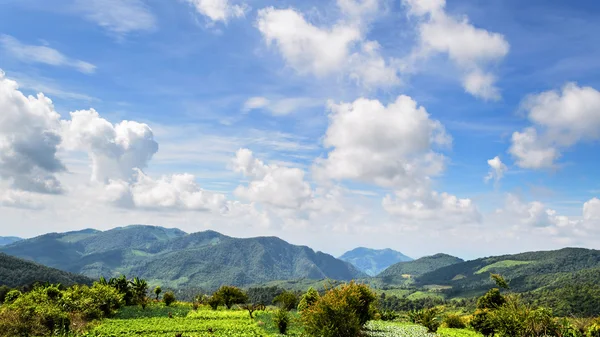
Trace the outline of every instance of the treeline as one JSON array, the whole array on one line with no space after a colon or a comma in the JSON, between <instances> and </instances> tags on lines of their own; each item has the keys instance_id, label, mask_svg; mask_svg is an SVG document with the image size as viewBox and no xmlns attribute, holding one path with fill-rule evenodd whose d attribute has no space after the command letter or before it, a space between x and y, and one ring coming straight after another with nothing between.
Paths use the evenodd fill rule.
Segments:
<instances>
[{"instance_id":1,"label":"treeline","mask_svg":"<svg viewBox=\"0 0 600 337\"><path fill-rule=\"evenodd\" d=\"M32 285L38 282L42 282L59 283L64 285L83 284L91 285L93 280L84 276L66 272L56 269L47 267L33 262L0 253L0 284L13 288L22 287L28 285Z\"/></svg>"}]
</instances>

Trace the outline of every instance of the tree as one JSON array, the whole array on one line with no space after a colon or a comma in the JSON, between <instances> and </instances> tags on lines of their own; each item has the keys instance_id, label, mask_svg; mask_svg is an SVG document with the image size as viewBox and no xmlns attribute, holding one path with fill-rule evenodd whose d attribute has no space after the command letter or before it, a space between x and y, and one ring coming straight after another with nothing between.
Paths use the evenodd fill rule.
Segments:
<instances>
[{"instance_id":1,"label":"tree","mask_svg":"<svg viewBox=\"0 0 600 337\"><path fill-rule=\"evenodd\" d=\"M163 296L163 302L164 302L166 306L170 306L172 303L176 302L176 299L174 293L171 291L167 291Z\"/></svg>"},{"instance_id":2,"label":"tree","mask_svg":"<svg viewBox=\"0 0 600 337\"><path fill-rule=\"evenodd\" d=\"M161 287L159 286L158 286L154 289L154 293L156 296L156 300L160 299L159 298L159 296L162 291Z\"/></svg>"},{"instance_id":3,"label":"tree","mask_svg":"<svg viewBox=\"0 0 600 337\"><path fill-rule=\"evenodd\" d=\"M310 287L307 292L307 293L304 294L299 302L298 307L298 311L302 311L308 308L314 304L319 298L320 296L319 294L314 288Z\"/></svg>"},{"instance_id":4,"label":"tree","mask_svg":"<svg viewBox=\"0 0 600 337\"><path fill-rule=\"evenodd\" d=\"M273 303L278 305L282 308L288 311L295 309L298 303L298 299L295 293L294 293L290 291L283 291L283 292L274 298Z\"/></svg>"},{"instance_id":5,"label":"tree","mask_svg":"<svg viewBox=\"0 0 600 337\"><path fill-rule=\"evenodd\" d=\"M509 285L507 281L499 274L495 274L491 273L490 276L490 277L496 284L499 288L504 289L509 289Z\"/></svg>"},{"instance_id":6,"label":"tree","mask_svg":"<svg viewBox=\"0 0 600 337\"><path fill-rule=\"evenodd\" d=\"M231 309L232 306L236 304L243 304L248 302L248 296L240 289L236 287L232 286L222 286L213 294L213 298L217 299L227 307L227 309Z\"/></svg>"},{"instance_id":7,"label":"tree","mask_svg":"<svg viewBox=\"0 0 600 337\"><path fill-rule=\"evenodd\" d=\"M147 294L149 286L146 280L140 279L136 277L130 282L132 289L132 291L135 303L140 304L144 309L147 302Z\"/></svg>"},{"instance_id":8,"label":"tree","mask_svg":"<svg viewBox=\"0 0 600 337\"><path fill-rule=\"evenodd\" d=\"M505 297L501 294L499 288L492 288L485 294L477 300L477 309L496 309L503 305L506 301Z\"/></svg>"}]
</instances>

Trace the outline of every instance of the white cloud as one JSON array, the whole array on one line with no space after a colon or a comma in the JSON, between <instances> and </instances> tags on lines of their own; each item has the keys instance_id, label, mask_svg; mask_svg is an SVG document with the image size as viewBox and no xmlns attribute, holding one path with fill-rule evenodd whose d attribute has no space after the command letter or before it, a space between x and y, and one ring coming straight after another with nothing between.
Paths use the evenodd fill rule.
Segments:
<instances>
[{"instance_id":1,"label":"white cloud","mask_svg":"<svg viewBox=\"0 0 600 337\"><path fill-rule=\"evenodd\" d=\"M23 95L16 82L6 78L4 72L0 71L0 177L11 182L13 189L44 193L62 193L63 189L55 174L66 170L65 166L57 156L57 149L61 141L59 121L61 116L55 111L51 100L40 93L36 97Z\"/></svg>"},{"instance_id":2,"label":"white cloud","mask_svg":"<svg viewBox=\"0 0 600 337\"><path fill-rule=\"evenodd\" d=\"M15 190L7 189L4 193L0 193L0 206L6 207L19 208L29 210L39 210L44 208L43 203L39 200L39 196L30 192Z\"/></svg>"},{"instance_id":3,"label":"white cloud","mask_svg":"<svg viewBox=\"0 0 600 337\"><path fill-rule=\"evenodd\" d=\"M583 219L586 221L593 223L600 223L600 199L596 198L593 198L586 202L583 207Z\"/></svg>"},{"instance_id":4,"label":"white cloud","mask_svg":"<svg viewBox=\"0 0 600 337\"><path fill-rule=\"evenodd\" d=\"M87 62L70 58L66 56L57 50L47 46L39 45L29 45L21 43L20 41L13 37L8 35L0 35L0 43L2 47L15 57L24 62L41 63L56 66L63 66L73 68L83 73L90 74L95 72L96 66Z\"/></svg>"},{"instance_id":5,"label":"white cloud","mask_svg":"<svg viewBox=\"0 0 600 337\"><path fill-rule=\"evenodd\" d=\"M297 209L301 208L304 204L312 198L313 193L309 183L304 180L304 171L297 168L291 168L275 165L267 165L259 159L255 158L252 152L247 149L241 149L237 151L233 164L234 171L241 173L250 180L247 186L239 186L235 189L234 193L237 197L254 202L259 202L264 203L278 207Z\"/></svg>"},{"instance_id":6,"label":"white cloud","mask_svg":"<svg viewBox=\"0 0 600 337\"><path fill-rule=\"evenodd\" d=\"M293 9L277 9L270 7L262 9L258 12L257 26L268 46L274 44L288 65L300 74L310 74L320 77L338 74L344 75L365 87L382 87L399 84L398 71L392 64L381 56L378 42L365 39L365 26L363 22L364 16L372 15L377 9L377 2L368 0L360 2L349 0L339 0L338 4L346 15L336 23L327 27L318 27L307 21L302 14Z\"/></svg>"},{"instance_id":7,"label":"white cloud","mask_svg":"<svg viewBox=\"0 0 600 337\"><path fill-rule=\"evenodd\" d=\"M291 98L268 99L265 97L258 97L250 97L244 104L242 110L244 112L248 112L252 110L257 110L257 109L269 111L273 115L277 116L288 115L298 110L302 109L315 107L323 105L324 102L316 99L303 97Z\"/></svg>"},{"instance_id":8,"label":"white cloud","mask_svg":"<svg viewBox=\"0 0 600 337\"><path fill-rule=\"evenodd\" d=\"M553 167L556 160L561 156L561 151L580 142L600 140L600 92L590 87L580 87L573 83L568 83L559 91L549 91L527 97L522 103L522 107L526 112L528 118L534 125L526 128L521 132L513 132L512 143L509 152L515 157L517 165L524 168L536 169Z\"/></svg>"},{"instance_id":9,"label":"white cloud","mask_svg":"<svg viewBox=\"0 0 600 337\"><path fill-rule=\"evenodd\" d=\"M220 21L225 22L232 18L243 17L247 9L247 5L234 5L230 4L228 0L185 0L197 10L197 12L207 17L214 22Z\"/></svg>"},{"instance_id":10,"label":"white cloud","mask_svg":"<svg viewBox=\"0 0 600 337\"><path fill-rule=\"evenodd\" d=\"M63 121L64 147L70 150L81 150L88 151L92 161L92 180L106 183L110 180L129 180L134 173L134 169L144 169L152 157L158 150L158 144L154 139L152 131L148 125L132 121L123 121L115 125L100 117L96 111L92 109L71 112L71 121Z\"/></svg>"},{"instance_id":11,"label":"white cloud","mask_svg":"<svg viewBox=\"0 0 600 337\"><path fill-rule=\"evenodd\" d=\"M471 199L462 199L450 194L432 191L428 188L407 188L395 192L395 198L389 195L384 198L382 204L386 211L403 219L418 221L434 221L438 222L442 221L447 225L467 223L475 223L481 221L481 216Z\"/></svg>"},{"instance_id":12,"label":"white cloud","mask_svg":"<svg viewBox=\"0 0 600 337\"><path fill-rule=\"evenodd\" d=\"M381 186L403 188L409 186L420 186L431 177L443 172L445 157L432 149L436 146L449 146L451 141L442 124L429 118L427 111L408 96L399 96L396 101L386 106L376 100L358 99L352 103L330 104L330 123L324 139L324 146L331 149L326 158L317 159L314 168L316 176L322 179L333 179L337 180L352 179L376 184Z\"/></svg>"},{"instance_id":13,"label":"white cloud","mask_svg":"<svg viewBox=\"0 0 600 337\"><path fill-rule=\"evenodd\" d=\"M507 166L503 163L499 157L500 156L497 156L493 158L488 160L487 162L490 167L490 169L487 176L485 177L485 181L487 182L493 179L497 182L503 178L504 174L508 169Z\"/></svg>"},{"instance_id":14,"label":"white cloud","mask_svg":"<svg viewBox=\"0 0 600 337\"><path fill-rule=\"evenodd\" d=\"M495 76L487 70L492 64L503 59L509 51L509 45L503 35L474 27L465 16L460 20L450 16L445 12L445 0L402 0L408 8L410 14L419 18L418 31L420 45L412 57L418 59L434 53L446 53L450 59L463 71L463 86L467 92L477 97L487 100L496 100L500 98L499 90L495 86Z\"/></svg>"},{"instance_id":15,"label":"white cloud","mask_svg":"<svg viewBox=\"0 0 600 337\"><path fill-rule=\"evenodd\" d=\"M156 19L150 10L142 0L76 0L76 10L83 13L88 20L92 21L107 30L117 34L121 35L137 31L150 31L156 28Z\"/></svg>"}]
</instances>

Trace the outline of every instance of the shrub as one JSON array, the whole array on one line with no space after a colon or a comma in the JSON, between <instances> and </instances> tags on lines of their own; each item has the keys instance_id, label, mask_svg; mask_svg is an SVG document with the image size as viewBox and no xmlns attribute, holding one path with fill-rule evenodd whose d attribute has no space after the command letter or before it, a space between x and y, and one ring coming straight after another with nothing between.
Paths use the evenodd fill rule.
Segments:
<instances>
[{"instance_id":1,"label":"shrub","mask_svg":"<svg viewBox=\"0 0 600 337\"><path fill-rule=\"evenodd\" d=\"M9 291L5 296L5 298L4 303L9 304L13 302L19 298L22 294L19 290L14 289L14 290Z\"/></svg>"},{"instance_id":2,"label":"shrub","mask_svg":"<svg viewBox=\"0 0 600 337\"><path fill-rule=\"evenodd\" d=\"M477 309L494 309L498 308L503 305L506 301L505 297L501 294L499 288L494 288L489 290L489 291L477 300Z\"/></svg>"},{"instance_id":3,"label":"shrub","mask_svg":"<svg viewBox=\"0 0 600 337\"><path fill-rule=\"evenodd\" d=\"M311 287L310 287L307 292L302 297L299 302L298 307L297 306L298 311L302 311L313 305L319 298L319 294L316 290Z\"/></svg>"},{"instance_id":4,"label":"shrub","mask_svg":"<svg viewBox=\"0 0 600 337\"><path fill-rule=\"evenodd\" d=\"M168 306L169 306L175 302L176 302L176 299L174 293L171 291L167 291L163 296L163 301L167 307Z\"/></svg>"},{"instance_id":5,"label":"shrub","mask_svg":"<svg viewBox=\"0 0 600 337\"><path fill-rule=\"evenodd\" d=\"M443 324L448 328L462 329L466 328L466 324L465 323L460 315L453 314L449 314L444 317Z\"/></svg>"},{"instance_id":6,"label":"shrub","mask_svg":"<svg viewBox=\"0 0 600 337\"><path fill-rule=\"evenodd\" d=\"M8 286L2 285L0 287L0 304L3 304L6 296L11 290Z\"/></svg>"},{"instance_id":7,"label":"shrub","mask_svg":"<svg viewBox=\"0 0 600 337\"><path fill-rule=\"evenodd\" d=\"M248 302L248 296L240 289L236 287L232 286L221 286L212 296L216 298L228 308L226 309L231 309L232 306L236 304L242 304Z\"/></svg>"},{"instance_id":8,"label":"shrub","mask_svg":"<svg viewBox=\"0 0 600 337\"><path fill-rule=\"evenodd\" d=\"M207 302L210 307L214 310L217 310L219 305L223 304L222 303L221 298L220 298L217 296L211 296L208 300Z\"/></svg>"},{"instance_id":9,"label":"shrub","mask_svg":"<svg viewBox=\"0 0 600 337\"><path fill-rule=\"evenodd\" d=\"M286 334L290 320L289 313L285 308L279 308L275 313L273 316L273 321L277 326L278 330L280 334Z\"/></svg>"},{"instance_id":10,"label":"shrub","mask_svg":"<svg viewBox=\"0 0 600 337\"><path fill-rule=\"evenodd\" d=\"M587 332L586 337L600 337L600 322L598 322L593 324L588 328Z\"/></svg>"},{"instance_id":11,"label":"shrub","mask_svg":"<svg viewBox=\"0 0 600 337\"><path fill-rule=\"evenodd\" d=\"M162 292L162 288L160 286L156 286L154 290L154 293L156 297L157 302L158 301L160 293Z\"/></svg>"},{"instance_id":12,"label":"shrub","mask_svg":"<svg viewBox=\"0 0 600 337\"><path fill-rule=\"evenodd\" d=\"M474 330L484 336L489 336L494 335L495 331L493 323L489 314L489 309L477 309L473 315L469 323Z\"/></svg>"},{"instance_id":13,"label":"shrub","mask_svg":"<svg viewBox=\"0 0 600 337\"><path fill-rule=\"evenodd\" d=\"M123 297L125 296L117 291L115 288L105 285L96 282L92 287L76 285L64 291L62 295L61 301L65 309L70 312L76 312L81 313L84 319L90 320L113 316L114 312L125 304Z\"/></svg>"},{"instance_id":14,"label":"shrub","mask_svg":"<svg viewBox=\"0 0 600 337\"><path fill-rule=\"evenodd\" d=\"M441 324L437 317L439 313L438 309L434 308L429 309L415 310L409 312L409 319L414 323L422 325L427 328L428 332L435 333Z\"/></svg>"},{"instance_id":15,"label":"shrub","mask_svg":"<svg viewBox=\"0 0 600 337\"><path fill-rule=\"evenodd\" d=\"M301 311L301 316L305 327L305 331L309 336L328 337L334 337L341 336L350 337L359 336L362 327L368 320L372 319L375 312L374 307L376 296L368 286L351 282L338 287L330 289L322 296L317 299L313 304L308 306Z\"/></svg>"},{"instance_id":16,"label":"shrub","mask_svg":"<svg viewBox=\"0 0 600 337\"><path fill-rule=\"evenodd\" d=\"M392 310L386 310L381 312L380 311L380 316L381 320L386 321L392 321L398 318L399 316L400 315L396 312Z\"/></svg>"},{"instance_id":17,"label":"shrub","mask_svg":"<svg viewBox=\"0 0 600 337\"><path fill-rule=\"evenodd\" d=\"M294 293L290 291L283 291L283 292L274 298L273 303L278 305L282 308L289 311L296 308L298 304L298 299L295 293Z\"/></svg>"}]
</instances>

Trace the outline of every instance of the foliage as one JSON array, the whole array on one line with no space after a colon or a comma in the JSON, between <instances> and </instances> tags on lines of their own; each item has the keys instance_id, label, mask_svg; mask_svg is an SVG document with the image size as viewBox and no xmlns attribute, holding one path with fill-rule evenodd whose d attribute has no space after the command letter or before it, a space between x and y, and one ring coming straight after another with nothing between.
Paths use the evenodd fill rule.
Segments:
<instances>
[{"instance_id":1,"label":"foliage","mask_svg":"<svg viewBox=\"0 0 600 337\"><path fill-rule=\"evenodd\" d=\"M273 303L278 305L282 308L288 311L296 308L298 304L298 298L296 294L290 291L283 291L283 292L274 298Z\"/></svg>"},{"instance_id":2,"label":"foliage","mask_svg":"<svg viewBox=\"0 0 600 337\"><path fill-rule=\"evenodd\" d=\"M467 328L466 327L466 325L464 321L460 315L453 314L449 314L444 317L443 321L443 325L448 328L461 329Z\"/></svg>"},{"instance_id":3,"label":"foliage","mask_svg":"<svg viewBox=\"0 0 600 337\"><path fill-rule=\"evenodd\" d=\"M504 289L509 289L509 285L507 281L499 274L490 273L490 277L495 283L499 288Z\"/></svg>"},{"instance_id":4,"label":"foliage","mask_svg":"<svg viewBox=\"0 0 600 337\"><path fill-rule=\"evenodd\" d=\"M504 297L500 292L498 288L492 288L485 294L477 300L477 309L494 309L498 308L503 305L507 301Z\"/></svg>"},{"instance_id":5,"label":"foliage","mask_svg":"<svg viewBox=\"0 0 600 337\"><path fill-rule=\"evenodd\" d=\"M4 304L5 303L9 304L14 302L16 300L22 295L21 291L17 290L18 289L14 289L5 294Z\"/></svg>"},{"instance_id":6,"label":"foliage","mask_svg":"<svg viewBox=\"0 0 600 337\"><path fill-rule=\"evenodd\" d=\"M248 302L248 296L240 289L233 286L229 286L223 285L211 296L227 307L227 309L231 309L232 306L236 304L242 304Z\"/></svg>"},{"instance_id":7,"label":"foliage","mask_svg":"<svg viewBox=\"0 0 600 337\"><path fill-rule=\"evenodd\" d=\"M593 324L588 328L586 337L600 337L600 322L598 322Z\"/></svg>"},{"instance_id":8,"label":"foliage","mask_svg":"<svg viewBox=\"0 0 600 337\"><path fill-rule=\"evenodd\" d=\"M495 332L494 324L491 319L489 309L477 309L473 315L469 323L474 330L479 333L485 336L492 336Z\"/></svg>"},{"instance_id":9,"label":"foliage","mask_svg":"<svg viewBox=\"0 0 600 337\"><path fill-rule=\"evenodd\" d=\"M397 319L398 317L399 319L399 315L397 312L390 310L380 311L380 316L381 320L386 321L392 321Z\"/></svg>"},{"instance_id":10,"label":"foliage","mask_svg":"<svg viewBox=\"0 0 600 337\"><path fill-rule=\"evenodd\" d=\"M359 335L362 326L374 316L376 296L368 286L351 282L338 287L330 289L313 304L301 311L302 320L307 334L311 336L327 337L344 336L351 337Z\"/></svg>"},{"instance_id":11,"label":"foliage","mask_svg":"<svg viewBox=\"0 0 600 337\"><path fill-rule=\"evenodd\" d=\"M273 316L273 320L274 322L277 326L279 333L283 334L287 334L288 326L290 322L289 311L284 308L279 308L275 313Z\"/></svg>"},{"instance_id":12,"label":"foliage","mask_svg":"<svg viewBox=\"0 0 600 337\"><path fill-rule=\"evenodd\" d=\"M310 287L306 293L302 296L299 302L297 309L300 311L302 311L308 308L314 304L318 300L320 296L319 294L314 288Z\"/></svg>"},{"instance_id":13,"label":"foliage","mask_svg":"<svg viewBox=\"0 0 600 337\"><path fill-rule=\"evenodd\" d=\"M409 319L414 323L422 325L427 328L427 331L431 333L435 333L438 329L441 324L438 318L440 311L436 308L428 308L430 309L425 309L413 311L409 312Z\"/></svg>"},{"instance_id":14,"label":"foliage","mask_svg":"<svg viewBox=\"0 0 600 337\"><path fill-rule=\"evenodd\" d=\"M27 285L32 285L38 282L47 282L55 284L61 284L68 286L75 284L86 284L91 285L93 281L89 278L79 275L73 274L60 270L51 268L26 260L0 253L0 284L12 288L21 287ZM62 267L60 265L56 267Z\"/></svg>"},{"instance_id":15,"label":"foliage","mask_svg":"<svg viewBox=\"0 0 600 337\"><path fill-rule=\"evenodd\" d=\"M163 296L163 301L166 306L169 306L175 302L176 302L176 298L173 292L171 291L167 291Z\"/></svg>"},{"instance_id":16,"label":"foliage","mask_svg":"<svg viewBox=\"0 0 600 337\"><path fill-rule=\"evenodd\" d=\"M248 300L251 303L264 305L268 305L272 303L276 297L285 291L283 288L276 286L265 287L252 287L247 290Z\"/></svg>"},{"instance_id":17,"label":"foliage","mask_svg":"<svg viewBox=\"0 0 600 337\"><path fill-rule=\"evenodd\" d=\"M436 255L424 257L411 261L397 263L389 267L379 274L377 277L382 279L385 283L394 283L394 279L402 279L402 275L422 275L440 268L463 262L463 260L459 258L445 254L436 254Z\"/></svg>"},{"instance_id":18,"label":"foliage","mask_svg":"<svg viewBox=\"0 0 600 337\"><path fill-rule=\"evenodd\" d=\"M121 308L124 304L123 295L112 287L100 283L96 283L91 287L76 285L62 292L62 300L64 308L69 312L76 312L81 313L84 319L89 320L112 316L117 309Z\"/></svg>"},{"instance_id":19,"label":"foliage","mask_svg":"<svg viewBox=\"0 0 600 337\"><path fill-rule=\"evenodd\" d=\"M156 300L160 299L159 298L160 293L162 292L162 288L160 286L156 286L153 292L154 292L155 296L156 296Z\"/></svg>"},{"instance_id":20,"label":"foliage","mask_svg":"<svg viewBox=\"0 0 600 337\"><path fill-rule=\"evenodd\" d=\"M207 302L210 307L214 310L217 310L219 305L223 304L222 303L222 299L219 297L214 295L210 297Z\"/></svg>"}]
</instances>

